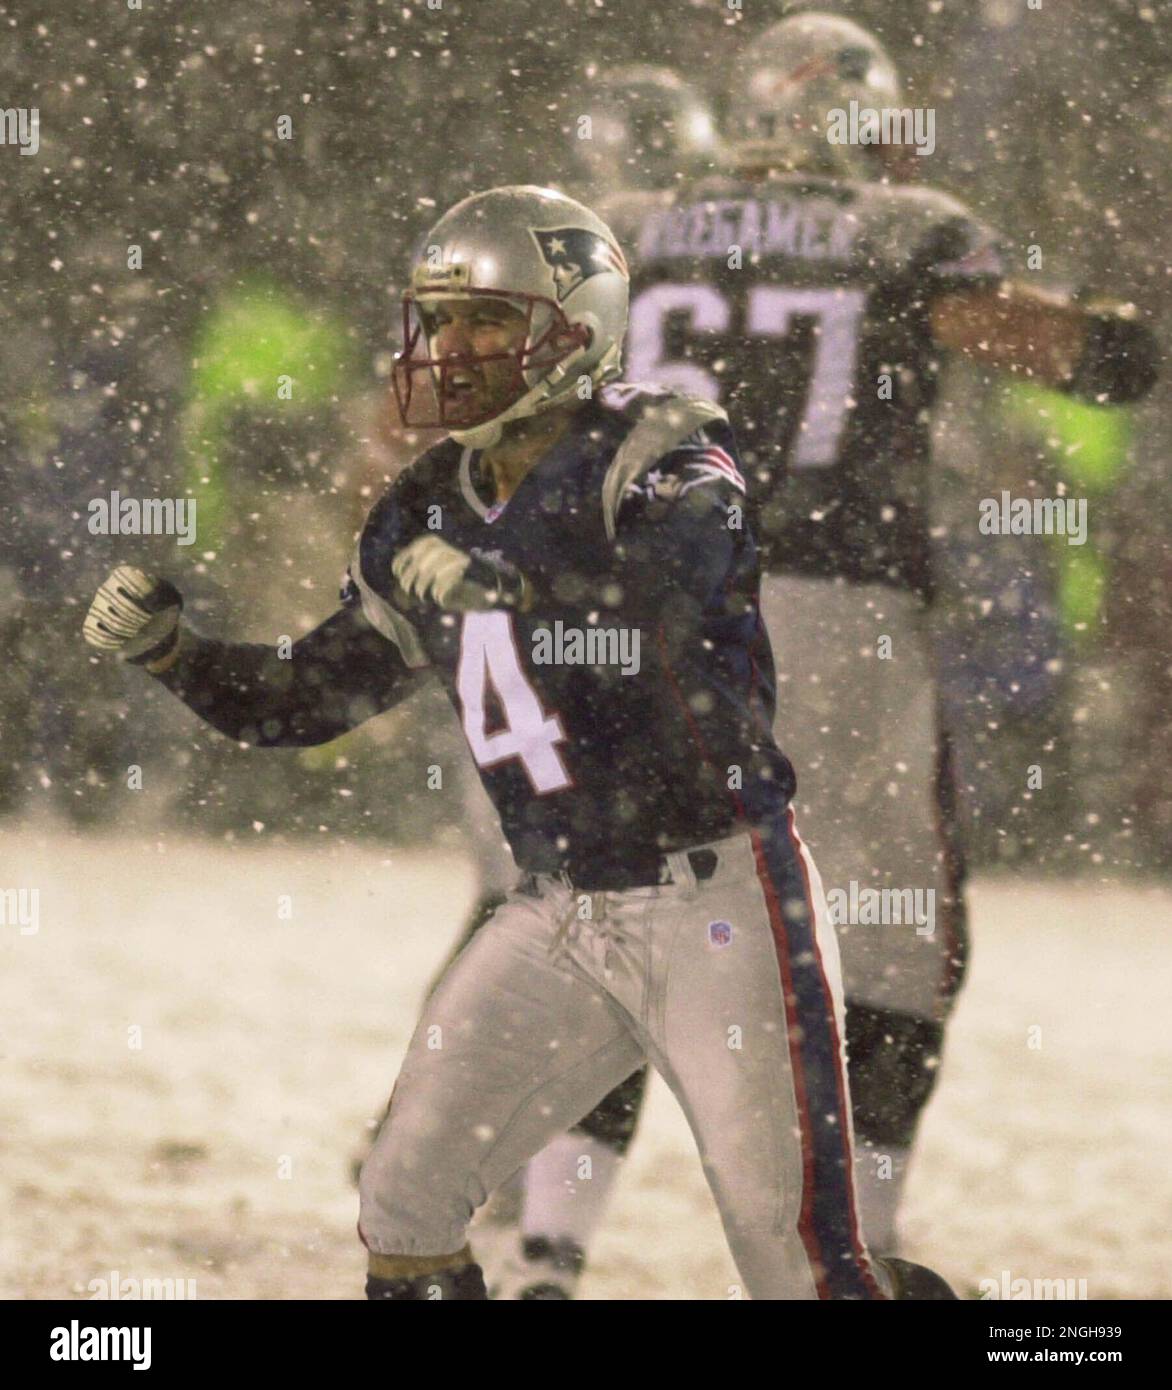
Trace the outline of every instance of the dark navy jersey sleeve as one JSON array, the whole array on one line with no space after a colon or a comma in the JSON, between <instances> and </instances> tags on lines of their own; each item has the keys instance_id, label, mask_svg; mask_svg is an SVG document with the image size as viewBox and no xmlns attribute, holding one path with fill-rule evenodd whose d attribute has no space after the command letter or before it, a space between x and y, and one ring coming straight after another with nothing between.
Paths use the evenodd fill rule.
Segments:
<instances>
[{"instance_id":1,"label":"dark navy jersey sleeve","mask_svg":"<svg viewBox=\"0 0 1172 1390\"><path fill-rule=\"evenodd\" d=\"M696 624L701 614L713 614L736 592L738 571L753 563L753 544L745 519L745 484L730 427L718 422L696 431L628 486L618 513L615 542L615 576L622 591L622 611L635 620L657 620L672 628Z\"/></svg>"},{"instance_id":2,"label":"dark navy jersey sleeve","mask_svg":"<svg viewBox=\"0 0 1172 1390\"><path fill-rule=\"evenodd\" d=\"M306 746L326 743L396 704L414 688L412 673L399 650L367 621L355 593L327 620L293 644L288 657L282 657L275 648L261 644L221 642L184 629L178 661L158 679L211 726L232 739L261 747Z\"/></svg>"},{"instance_id":3,"label":"dark navy jersey sleeve","mask_svg":"<svg viewBox=\"0 0 1172 1390\"><path fill-rule=\"evenodd\" d=\"M370 511L360 537L356 558L350 573L360 590L364 606L369 611L369 593L373 593L389 604L395 604L395 589L391 567L395 555L413 540L426 533L428 497L428 471L425 457L401 474Z\"/></svg>"},{"instance_id":4,"label":"dark navy jersey sleeve","mask_svg":"<svg viewBox=\"0 0 1172 1390\"><path fill-rule=\"evenodd\" d=\"M305 746L326 743L398 703L416 688L413 671L428 664L409 620L394 608L389 559L412 524L411 508L401 503L411 484L400 480L380 499L365 521L357 554L343 581L340 609L292 646L288 657L262 644L220 642L184 628L179 659L159 679L205 721L230 738L260 747Z\"/></svg>"},{"instance_id":5,"label":"dark navy jersey sleeve","mask_svg":"<svg viewBox=\"0 0 1172 1390\"><path fill-rule=\"evenodd\" d=\"M440 524L433 530L442 533L442 517L450 510L443 489L437 488L432 450L403 472L371 510L364 525L353 562L347 573L349 591L361 607L368 622L399 650L407 666L414 669L430 664L415 624L421 607L400 590L393 578L392 566L395 556L412 541L429 532L429 520L434 519Z\"/></svg>"},{"instance_id":6,"label":"dark navy jersey sleeve","mask_svg":"<svg viewBox=\"0 0 1172 1390\"><path fill-rule=\"evenodd\" d=\"M665 733L674 766L686 759L692 767L687 794L714 812L723 799L736 817L753 822L793 794L793 771L770 736L775 710L772 655L760 616L758 557L746 506L746 486L732 428L724 421L712 421L685 439L629 485L618 513L614 549L616 578L623 591L622 620L640 625L655 659L647 664L654 721L646 734Z\"/></svg>"}]
</instances>

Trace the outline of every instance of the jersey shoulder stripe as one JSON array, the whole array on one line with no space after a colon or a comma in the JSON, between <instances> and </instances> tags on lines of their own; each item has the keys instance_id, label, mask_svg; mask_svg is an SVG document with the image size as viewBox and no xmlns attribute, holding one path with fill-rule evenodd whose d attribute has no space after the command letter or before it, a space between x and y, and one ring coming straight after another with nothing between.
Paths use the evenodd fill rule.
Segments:
<instances>
[{"instance_id":1,"label":"jersey shoulder stripe","mask_svg":"<svg viewBox=\"0 0 1172 1390\"><path fill-rule=\"evenodd\" d=\"M663 387L648 387L634 383L620 383L605 389L600 398L607 404L607 392L620 410L638 412L632 427L615 452L603 480L602 497L604 523L608 539L614 541L619 507L630 488L666 456L675 452L698 431L717 423L728 429L728 417L723 408L710 401L682 394Z\"/></svg>"},{"instance_id":2,"label":"jersey shoulder stripe","mask_svg":"<svg viewBox=\"0 0 1172 1390\"><path fill-rule=\"evenodd\" d=\"M724 478L731 482L742 494L747 492L745 481L733 457L725 450L717 445L700 446L692 445L684 445L677 452L692 457L684 459L684 465L690 470Z\"/></svg>"}]
</instances>

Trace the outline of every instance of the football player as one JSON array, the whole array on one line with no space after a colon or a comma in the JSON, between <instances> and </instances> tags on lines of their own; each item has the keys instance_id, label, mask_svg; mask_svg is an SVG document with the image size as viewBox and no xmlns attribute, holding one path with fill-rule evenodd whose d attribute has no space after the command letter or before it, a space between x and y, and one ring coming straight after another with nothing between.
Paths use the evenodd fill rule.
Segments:
<instances>
[{"instance_id":1,"label":"football player","mask_svg":"<svg viewBox=\"0 0 1172 1390\"><path fill-rule=\"evenodd\" d=\"M755 39L733 92L724 148L729 172L668 193L619 194L602 207L631 253L633 279L628 374L722 402L736 422L766 568L762 598L776 657L785 746L796 755L798 805L828 887L849 919L837 923L846 981L848 1047L864 1229L873 1248L889 1254L898 1247L896 1216L917 1126L938 1076L945 1025L964 975L967 937L951 746L939 721L929 639L934 583L930 540L931 414L940 367L950 352L1105 405L1136 400L1155 379L1155 344L1128 306L1071 304L1010 279L1003 241L955 199L938 190L888 181L888 171L920 162L908 146L834 143L833 113L903 105L897 69L874 35L847 19L811 12L782 21ZM630 1077L583 1124L528 1165L521 1246L509 1278L521 1297L570 1297L617 1165L604 1157L629 1143L644 1088L641 1074ZM884 902L924 904L923 919L881 922L851 904ZM575 1177L575 1163L601 1156L589 1183Z\"/></svg>"},{"instance_id":2,"label":"football player","mask_svg":"<svg viewBox=\"0 0 1172 1390\"><path fill-rule=\"evenodd\" d=\"M570 160L565 173L576 194L591 202L604 199L614 209L626 194L636 195L636 203L645 202L647 194L667 197L682 184L717 170L720 160L720 144L713 110L697 89L668 68L646 64L635 64L597 73L585 89L581 112L575 111L569 141Z\"/></svg>"},{"instance_id":3,"label":"football player","mask_svg":"<svg viewBox=\"0 0 1172 1390\"><path fill-rule=\"evenodd\" d=\"M735 439L721 407L668 390L617 381L628 303L628 267L608 226L582 205L549 190L516 186L466 198L434 226L415 256L394 387L404 423L448 430L381 496L364 525L340 608L284 657L278 650L202 636L181 620L182 596L165 581L124 565L99 588L83 628L90 645L135 661L226 736L261 747L322 744L401 700L430 669L447 691L523 877L429 996L361 1179L360 1235L369 1252L368 1297L378 1300L484 1299L484 1276L466 1243L470 1216L489 1192L639 1066L653 1060L688 1114L746 1291L763 1298L951 1298L944 1282L922 1267L870 1258L856 1223L837 950L817 872L794 827L792 767L773 739L773 660L759 614L757 562Z\"/></svg>"}]
</instances>

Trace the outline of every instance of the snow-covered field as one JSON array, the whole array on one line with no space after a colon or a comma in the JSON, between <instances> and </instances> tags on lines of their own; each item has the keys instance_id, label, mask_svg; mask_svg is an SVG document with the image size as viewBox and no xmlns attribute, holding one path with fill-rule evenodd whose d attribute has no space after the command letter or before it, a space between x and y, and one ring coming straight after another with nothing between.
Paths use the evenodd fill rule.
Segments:
<instances>
[{"instance_id":1,"label":"snow-covered field","mask_svg":"<svg viewBox=\"0 0 1172 1390\"><path fill-rule=\"evenodd\" d=\"M0 1297L85 1297L89 1280L107 1277L195 1279L198 1298L360 1297L364 1269L349 1164L390 1089L424 984L446 950L474 891L470 867L457 859L349 847L212 847L173 840L101 841L31 830L5 834L0 888L39 888L39 930L25 934L11 921L0 932ZM1089 1297L1172 1297L1172 1046L1167 991L1172 892L1168 889L979 881L972 894L976 952L908 1194L906 1247L972 1292L982 1278L1086 1279ZM722 1299L735 1277L682 1115L658 1082L583 1288L584 1298Z\"/></svg>"}]
</instances>

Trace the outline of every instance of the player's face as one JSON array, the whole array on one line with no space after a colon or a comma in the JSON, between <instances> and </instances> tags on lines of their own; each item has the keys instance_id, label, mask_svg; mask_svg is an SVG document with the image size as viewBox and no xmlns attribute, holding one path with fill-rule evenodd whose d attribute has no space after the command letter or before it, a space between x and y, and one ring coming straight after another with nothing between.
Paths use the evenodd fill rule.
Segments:
<instances>
[{"instance_id":1,"label":"player's face","mask_svg":"<svg viewBox=\"0 0 1172 1390\"><path fill-rule=\"evenodd\" d=\"M433 302L427 306L424 322L431 358L452 359L453 366L443 374L444 409L449 424L497 413L513 402L523 384L516 357L524 346L528 331L528 315L502 299L471 297Z\"/></svg>"}]
</instances>

